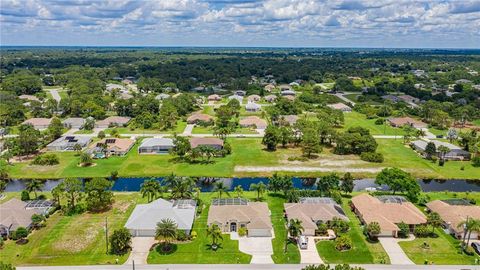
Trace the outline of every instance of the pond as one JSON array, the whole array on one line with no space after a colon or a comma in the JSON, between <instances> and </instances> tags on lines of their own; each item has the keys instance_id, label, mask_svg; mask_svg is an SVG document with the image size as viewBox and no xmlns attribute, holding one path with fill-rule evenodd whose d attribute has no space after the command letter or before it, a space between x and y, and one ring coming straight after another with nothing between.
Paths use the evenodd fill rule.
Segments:
<instances>
[{"instance_id":1,"label":"pond","mask_svg":"<svg viewBox=\"0 0 480 270\"><path fill-rule=\"evenodd\" d=\"M471 192L480 192L480 180L418 180L423 191L428 192L434 191ZM204 192L212 191L214 186L213 183L221 180L231 192L236 186L240 186L245 190L249 190L250 184L263 182L264 184L268 184L268 178L262 177L227 178L212 178L198 177L197 186ZM146 180L152 178L131 178L123 177L116 180L112 189L115 191L139 191L142 183ZM367 188L375 188L384 190L388 190L387 186L380 187L374 183L374 179L357 179L355 183L354 191L361 191ZM298 189L315 189L315 178L307 178L293 177L293 186ZM25 187L25 180L13 180L7 186L6 191L22 191ZM46 180L44 190L49 191L63 180ZM158 181L162 181L163 177L155 177Z\"/></svg>"}]
</instances>

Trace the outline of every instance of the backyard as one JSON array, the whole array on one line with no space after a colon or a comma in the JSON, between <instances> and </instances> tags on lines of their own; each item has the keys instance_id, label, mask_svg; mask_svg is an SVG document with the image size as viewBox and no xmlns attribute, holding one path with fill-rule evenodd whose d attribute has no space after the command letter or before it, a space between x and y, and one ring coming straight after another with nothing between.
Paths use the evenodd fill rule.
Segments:
<instances>
[{"instance_id":1,"label":"backyard","mask_svg":"<svg viewBox=\"0 0 480 270\"><path fill-rule=\"evenodd\" d=\"M344 131L351 127L360 126L369 130L372 135L396 135L400 136L406 133L400 128L396 128L392 127L387 123L380 125L375 124L376 119L367 119L365 115L354 111L351 112L344 114L345 122L343 129Z\"/></svg>"}]
</instances>

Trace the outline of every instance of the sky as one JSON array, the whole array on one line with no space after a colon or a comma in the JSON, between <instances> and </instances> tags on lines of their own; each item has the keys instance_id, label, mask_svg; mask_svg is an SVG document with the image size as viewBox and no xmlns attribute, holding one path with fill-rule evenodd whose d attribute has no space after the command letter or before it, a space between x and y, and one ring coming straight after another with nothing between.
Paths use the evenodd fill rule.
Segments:
<instances>
[{"instance_id":1,"label":"sky","mask_svg":"<svg viewBox=\"0 0 480 270\"><path fill-rule=\"evenodd\" d=\"M51 46L199 46L270 47L373 47L404 48L480 48L480 0L467 1L461 0L442 1L364 0L341 0L329 1L293 0L135 0L0 0L0 45Z\"/></svg>"}]
</instances>

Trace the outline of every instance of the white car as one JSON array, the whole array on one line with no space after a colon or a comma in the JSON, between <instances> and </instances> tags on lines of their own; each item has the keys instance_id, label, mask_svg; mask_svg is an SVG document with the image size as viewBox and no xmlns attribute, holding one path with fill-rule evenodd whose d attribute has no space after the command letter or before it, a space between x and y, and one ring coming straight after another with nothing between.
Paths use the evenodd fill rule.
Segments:
<instances>
[{"instance_id":1,"label":"white car","mask_svg":"<svg viewBox=\"0 0 480 270\"><path fill-rule=\"evenodd\" d=\"M301 249L307 249L308 247L308 238L306 236L302 235L298 238L298 243Z\"/></svg>"}]
</instances>

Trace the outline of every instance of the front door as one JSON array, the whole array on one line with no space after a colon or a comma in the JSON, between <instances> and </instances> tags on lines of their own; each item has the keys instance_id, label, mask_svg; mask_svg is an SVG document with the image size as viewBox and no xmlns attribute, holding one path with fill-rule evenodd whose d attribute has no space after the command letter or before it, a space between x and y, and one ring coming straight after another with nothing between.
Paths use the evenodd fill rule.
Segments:
<instances>
[{"instance_id":1,"label":"front door","mask_svg":"<svg viewBox=\"0 0 480 270\"><path fill-rule=\"evenodd\" d=\"M230 232L236 232L237 230L237 224L234 222L230 224Z\"/></svg>"}]
</instances>

